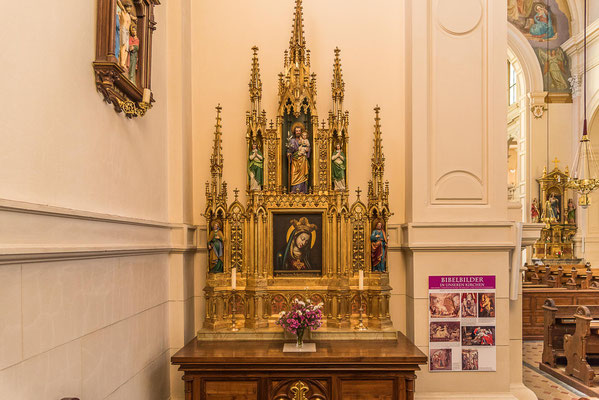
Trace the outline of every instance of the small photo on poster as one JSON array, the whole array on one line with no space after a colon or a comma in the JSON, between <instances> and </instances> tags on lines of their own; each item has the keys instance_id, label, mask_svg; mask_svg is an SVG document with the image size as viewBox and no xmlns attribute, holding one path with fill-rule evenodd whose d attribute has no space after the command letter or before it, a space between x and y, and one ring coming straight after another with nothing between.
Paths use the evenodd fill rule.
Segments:
<instances>
[{"instance_id":1,"label":"small photo on poster","mask_svg":"<svg viewBox=\"0 0 599 400\"><path fill-rule=\"evenodd\" d=\"M462 293L461 298L461 314L462 318L477 318L477 293Z\"/></svg>"},{"instance_id":2,"label":"small photo on poster","mask_svg":"<svg viewBox=\"0 0 599 400\"><path fill-rule=\"evenodd\" d=\"M430 371L452 371L452 349L430 349Z\"/></svg>"},{"instance_id":3,"label":"small photo on poster","mask_svg":"<svg viewBox=\"0 0 599 400\"><path fill-rule=\"evenodd\" d=\"M460 342L460 322L450 321L452 322L430 322L430 342Z\"/></svg>"},{"instance_id":4,"label":"small photo on poster","mask_svg":"<svg viewBox=\"0 0 599 400\"><path fill-rule=\"evenodd\" d=\"M478 293L478 318L495 318L495 293Z\"/></svg>"},{"instance_id":5,"label":"small photo on poster","mask_svg":"<svg viewBox=\"0 0 599 400\"><path fill-rule=\"evenodd\" d=\"M459 317L460 311L460 293L430 293L429 298L430 301L429 310L431 318L455 318Z\"/></svg>"},{"instance_id":6,"label":"small photo on poster","mask_svg":"<svg viewBox=\"0 0 599 400\"><path fill-rule=\"evenodd\" d=\"M495 346L495 326L462 326L462 346Z\"/></svg>"},{"instance_id":7,"label":"small photo on poster","mask_svg":"<svg viewBox=\"0 0 599 400\"><path fill-rule=\"evenodd\" d=\"M479 354L478 350L468 350L462 349L462 370L469 371L474 371L479 370Z\"/></svg>"}]
</instances>

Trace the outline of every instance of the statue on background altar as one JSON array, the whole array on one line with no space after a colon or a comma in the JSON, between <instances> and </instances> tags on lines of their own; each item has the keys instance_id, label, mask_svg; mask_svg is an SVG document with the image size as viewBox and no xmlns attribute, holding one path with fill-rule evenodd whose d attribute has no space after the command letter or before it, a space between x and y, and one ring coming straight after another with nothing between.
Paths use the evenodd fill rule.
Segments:
<instances>
[{"instance_id":1,"label":"statue on background altar","mask_svg":"<svg viewBox=\"0 0 599 400\"><path fill-rule=\"evenodd\" d=\"M570 224L576 224L576 208L572 199L568 199L567 210L567 223Z\"/></svg>"},{"instance_id":2,"label":"statue on background altar","mask_svg":"<svg viewBox=\"0 0 599 400\"><path fill-rule=\"evenodd\" d=\"M208 244L210 267L209 273L220 273L224 272L224 238L223 234L221 230L221 225L219 221L214 221L212 225L212 230L208 238Z\"/></svg>"},{"instance_id":3,"label":"statue on background altar","mask_svg":"<svg viewBox=\"0 0 599 400\"><path fill-rule=\"evenodd\" d=\"M263 164L264 158L262 153L258 147L257 143L253 141L252 145L252 149L250 152L248 160L248 172L250 183L250 191L258 191L262 190L263 180Z\"/></svg>"},{"instance_id":4,"label":"statue on background altar","mask_svg":"<svg viewBox=\"0 0 599 400\"><path fill-rule=\"evenodd\" d=\"M386 234L383 228L383 223L380 219L376 221L375 229L372 232L370 237L371 243L371 264L373 272L385 272L386 268L386 255L387 239Z\"/></svg>"},{"instance_id":5,"label":"statue on background altar","mask_svg":"<svg viewBox=\"0 0 599 400\"><path fill-rule=\"evenodd\" d=\"M291 193L308 193L308 182L310 170L309 160L311 153L311 145L306 131L302 123L295 123L292 128L293 136L288 140L287 147L287 154L289 165L289 184Z\"/></svg>"},{"instance_id":6,"label":"statue on background altar","mask_svg":"<svg viewBox=\"0 0 599 400\"><path fill-rule=\"evenodd\" d=\"M556 197L554 193L551 193L549 200L550 202L554 217L557 222L561 221L561 215L560 211L561 207L560 201L558 197Z\"/></svg>"},{"instance_id":7,"label":"statue on background altar","mask_svg":"<svg viewBox=\"0 0 599 400\"><path fill-rule=\"evenodd\" d=\"M549 222L555 222L557 221L556 216L553 209L552 204L550 199L546 199L543 212L543 219L548 221Z\"/></svg>"},{"instance_id":8,"label":"statue on background altar","mask_svg":"<svg viewBox=\"0 0 599 400\"><path fill-rule=\"evenodd\" d=\"M332 157L332 178L335 190L345 190L346 188L345 178L346 164L346 158L344 153L341 148L341 143L338 142L334 153Z\"/></svg>"},{"instance_id":9,"label":"statue on background altar","mask_svg":"<svg viewBox=\"0 0 599 400\"><path fill-rule=\"evenodd\" d=\"M539 204L537 198L534 198L532 203L530 212L531 214L531 222L534 223L538 223L540 214L539 211Z\"/></svg>"}]
</instances>

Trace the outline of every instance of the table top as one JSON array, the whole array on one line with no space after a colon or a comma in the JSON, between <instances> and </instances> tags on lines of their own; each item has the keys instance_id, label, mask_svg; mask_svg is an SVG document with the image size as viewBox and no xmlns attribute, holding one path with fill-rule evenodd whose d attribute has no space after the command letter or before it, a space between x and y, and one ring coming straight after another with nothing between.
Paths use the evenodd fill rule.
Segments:
<instances>
[{"instance_id":1,"label":"table top","mask_svg":"<svg viewBox=\"0 0 599 400\"><path fill-rule=\"evenodd\" d=\"M286 341L199 341L195 338L171 357L172 364L194 364L198 363L223 364L246 364L250 361L254 364L286 363L303 364L309 364L323 362L342 362L358 364L378 363L393 364L408 364L417 365L426 364L427 356L413 344L402 334L398 333L398 341L367 341L363 340L355 341L336 340L316 342L316 352L310 353L283 353L283 346Z\"/></svg>"}]
</instances>

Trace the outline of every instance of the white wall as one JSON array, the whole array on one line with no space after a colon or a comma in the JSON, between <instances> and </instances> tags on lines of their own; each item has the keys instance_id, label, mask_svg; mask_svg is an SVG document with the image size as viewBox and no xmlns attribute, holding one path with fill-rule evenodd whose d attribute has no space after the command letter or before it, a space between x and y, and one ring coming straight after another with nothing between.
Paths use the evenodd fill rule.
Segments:
<instances>
[{"instance_id":1,"label":"white wall","mask_svg":"<svg viewBox=\"0 0 599 400\"><path fill-rule=\"evenodd\" d=\"M0 106L0 283L0 399L55 399L74 396L84 399L165 399L169 397L169 313L182 286L173 281L169 253L173 247L185 248L184 229L165 222L183 222L182 214L170 215L167 176L174 156L168 152L168 85L174 82L167 63L169 36L167 17L170 5L164 3L156 8L157 29L154 36L153 89L157 102L144 118L129 120L102 101L102 96L96 92L92 62L95 56L96 1L67 0L59 2L3 3L5 20L0 28L0 41L4 48L0 55L2 96Z\"/></svg>"}]
</instances>

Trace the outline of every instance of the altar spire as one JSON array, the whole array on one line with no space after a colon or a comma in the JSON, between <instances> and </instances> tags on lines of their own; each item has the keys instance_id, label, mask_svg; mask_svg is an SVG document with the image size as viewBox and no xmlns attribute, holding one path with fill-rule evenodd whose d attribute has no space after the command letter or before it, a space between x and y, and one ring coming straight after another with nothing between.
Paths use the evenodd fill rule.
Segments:
<instances>
[{"instance_id":1,"label":"altar spire","mask_svg":"<svg viewBox=\"0 0 599 400\"><path fill-rule=\"evenodd\" d=\"M333 76L332 85L333 112L335 114L341 113L343 111L344 89L344 83L342 73L340 54L340 50L337 46L335 49L335 55Z\"/></svg>"},{"instance_id":2,"label":"altar spire","mask_svg":"<svg viewBox=\"0 0 599 400\"><path fill-rule=\"evenodd\" d=\"M227 198L227 183L222 181L224 161L222 150L222 133L221 114L222 108L219 103L216 108L217 113L215 127L213 143L213 149L210 161L211 183L206 182L206 190L207 204L206 213L209 214L215 210L220 205L226 208Z\"/></svg>"},{"instance_id":3,"label":"altar spire","mask_svg":"<svg viewBox=\"0 0 599 400\"><path fill-rule=\"evenodd\" d=\"M294 19L292 29L292 35L290 41L289 55L291 64L295 64L297 65L305 62L305 56L306 44L304 35L303 16L303 11L302 0L296 0Z\"/></svg>"},{"instance_id":4,"label":"altar spire","mask_svg":"<svg viewBox=\"0 0 599 400\"><path fill-rule=\"evenodd\" d=\"M252 47L253 53L252 63L251 74L249 85L250 98L251 102L251 113L260 113L262 93L262 84L260 76L260 70L258 56L258 52L259 48L256 46Z\"/></svg>"},{"instance_id":5,"label":"altar spire","mask_svg":"<svg viewBox=\"0 0 599 400\"><path fill-rule=\"evenodd\" d=\"M375 119L373 145L373 154L371 159L372 177L369 183L368 193L369 201L369 207L376 206L378 216L383 216L388 219L388 212L387 208L389 191L388 182L383 181L384 175L385 157L383 152L382 135L380 120L380 108L378 105L374 108L375 114Z\"/></svg>"}]
</instances>

